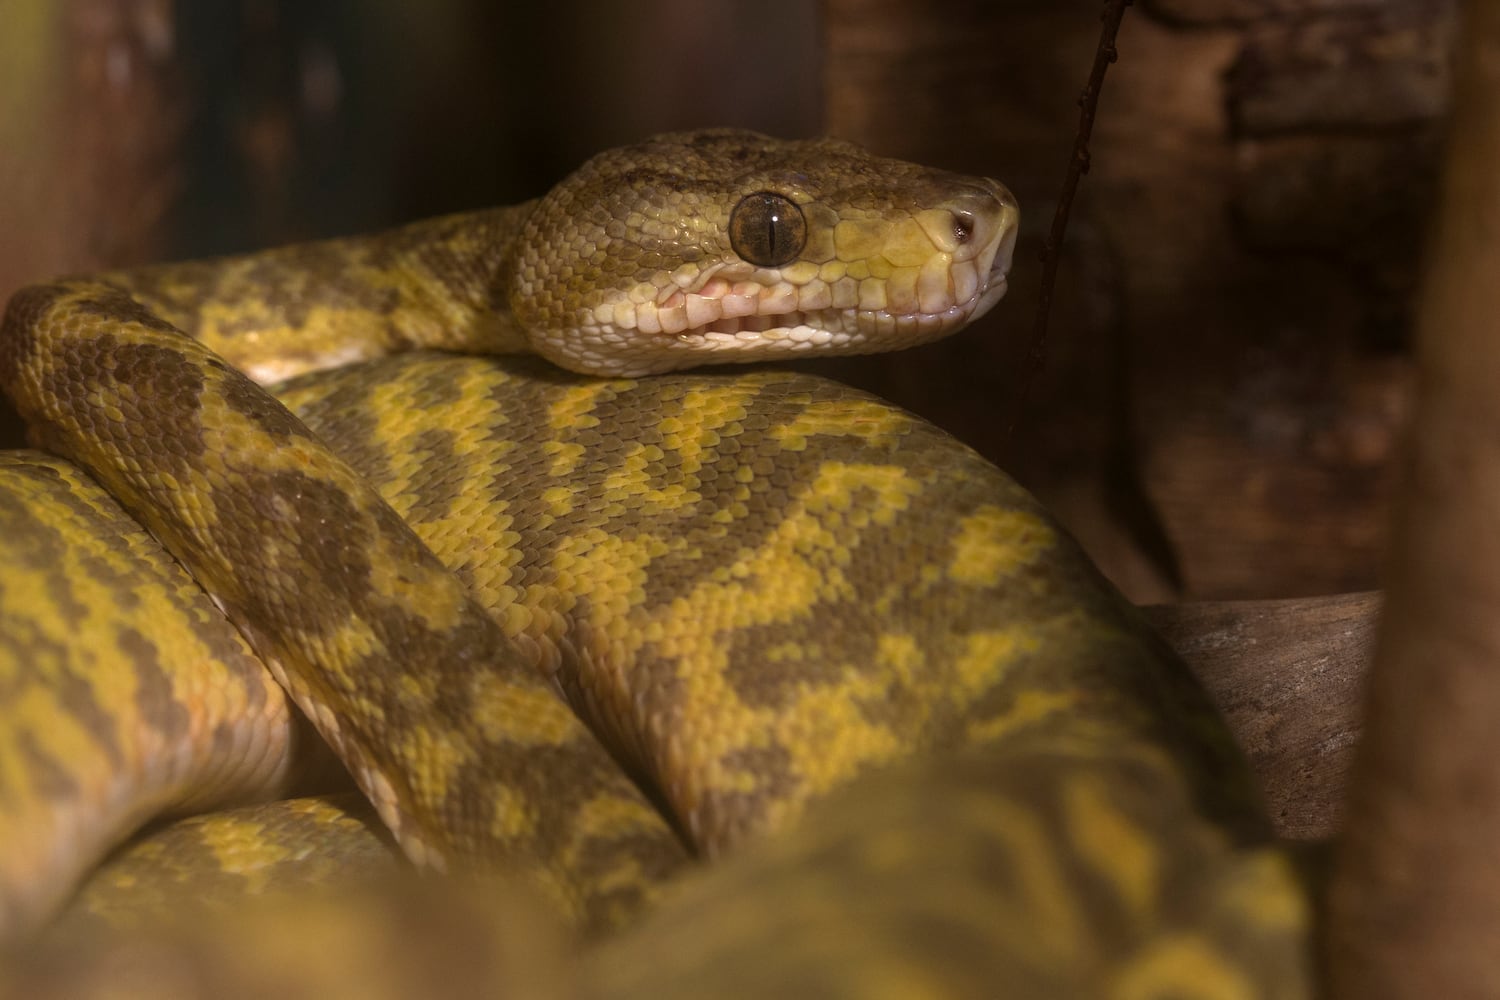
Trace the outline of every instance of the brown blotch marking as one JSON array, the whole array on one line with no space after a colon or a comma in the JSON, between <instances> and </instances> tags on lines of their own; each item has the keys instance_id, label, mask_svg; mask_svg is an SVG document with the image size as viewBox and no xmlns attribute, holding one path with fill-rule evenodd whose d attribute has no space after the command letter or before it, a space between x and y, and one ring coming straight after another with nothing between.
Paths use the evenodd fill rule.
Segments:
<instances>
[{"instance_id":1,"label":"brown blotch marking","mask_svg":"<svg viewBox=\"0 0 1500 1000\"><path fill-rule=\"evenodd\" d=\"M683 172L659 168L639 166L627 169L620 174L618 180L621 189L630 190L679 190L690 180ZM616 199L613 203L613 210L622 217L629 211L639 206L627 199Z\"/></svg>"},{"instance_id":2,"label":"brown blotch marking","mask_svg":"<svg viewBox=\"0 0 1500 1000\"><path fill-rule=\"evenodd\" d=\"M418 409L428 425L447 423L439 415L449 407L460 402L464 396L460 388L462 376L448 364L456 359L452 355L428 354L423 357L426 364L410 365L401 360L391 359L392 382L400 379L399 373L409 368L417 374L409 380L415 384L411 394L415 400L419 400ZM483 359L472 358L468 359L482 364ZM378 381L385 382L383 375Z\"/></svg>"},{"instance_id":3,"label":"brown blotch marking","mask_svg":"<svg viewBox=\"0 0 1500 1000\"><path fill-rule=\"evenodd\" d=\"M489 385L488 400L505 418L495 429L496 435L510 441L512 435L532 446L555 438L556 434L548 425L548 409L556 400L556 395L578 385L581 377L560 369L540 358L528 356L478 357L455 357L443 355L433 357L434 366L427 378L436 383L457 382L462 377L457 367L492 369L483 374ZM595 410L589 411L597 416L597 407L617 397L619 387L605 383L598 395ZM572 432L572 428L563 430L564 435Z\"/></svg>"},{"instance_id":4,"label":"brown blotch marking","mask_svg":"<svg viewBox=\"0 0 1500 1000\"><path fill-rule=\"evenodd\" d=\"M805 609L802 618L737 629L717 638L727 653L725 678L747 707L780 709L797 700L810 688L841 685L851 672L863 674L876 672L876 636L884 623L867 614L862 606L841 601L824 601ZM788 649L795 647L798 656L787 655Z\"/></svg>"},{"instance_id":5,"label":"brown blotch marking","mask_svg":"<svg viewBox=\"0 0 1500 1000\"><path fill-rule=\"evenodd\" d=\"M359 677L364 691L381 709L377 719L347 721L365 731L377 756L388 756L386 749L402 742L392 736L442 721L473 742L478 756L461 766L454 785L446 790L444 811L461 831L488 830L493 818L493 797L485 792L501 785L513 789L537 811L541 829L519 846L543 859L550 855L546 844L560 843L578 803L604 789L629 790L623 776L609 755L580 726L575 739L560 747L524 747L504 740L493 742L463 723L470 715L469 695L476 675L503 672L510 684L555 697L551 686L522 662L499 627L472 603L455 627L436 631L418 619L387 613L372 621L385 648L369 662L352 664L347 675ZM422 694L411 691L390 672L389 661L403 664L407 671L433 680Z\"/></svg>"},{"instance_id":6,"label":"brown blotch marking","mask_svg":"<svg viewBox=\"0 0 1500 1000\"><path fill-rule=\"evenodd\" d=\"M400 304L402 293L381 274L371 275L370 266L376 263L379 243L390 237L384 235L354 239L336 239L292 246L256 260L237 287L262 299L284 303L282 314L289 326L300 327L307 323L311 309L321 307L365 313L377 316L390 315ZM266 285L296 287L299 295L284 297L267 295L263 290Z\"/></svg>"},{"instance_id":7,"label":"brown blotch marking","mask_svg":"<svg viewBox=\"0 0 1500 1000\"><path fill-rule=\"evenodd\" d=\"M170 321L187 335L196 337L200 309L207 296L206 286L217 269L218 261L185 261L143 267L107 275L105 280L125 288L136 300Z\"/></svg>"},{"instance_id":8,"label":"brown blotch marking","mask_svg":"<svg viewBox=\"0 0 1500 1000\"><path fill-rule=\"evenodd\" d=\"M31 355L34 350L40 322L59 300L70 292L69 287L59 284L25 286L11 296L0 324L0 383L9 391L13 387L23 360Z\"/></svg>"},{"instance_id":9,"label":"brown blotch marking","mask_svg":"<svg viewBox=\"0 0 1500 1000\"><path fill-rule=\"evenodd\" d=\"M495 742L461 723L469 715L469 695L475 673L504 670L513 684L551 694L550 686L514 656L506 656L504 635L475 605L456 627L440 631L424 627L420 621L383 618L376 625L388 647L382 654L435 681L424 693L407 690L378 663L353 664L349 674L360 677L365 696L374 698L380 709L377 719L346 718L348 728L359 731L379 762L410 765L389 749L403 746L399 736L440 719L473 746L477 753L462 765L443 795L439 828L463 838L452 842L458 854L472 856L477 847L483 860L496 861L494 852L485 842L496 804L490 791L500 785L514 790L535 812L540 827L518 843L499 845L502 859L520 850L543 860L551 859L580 803L600 793L635 794L609 755L580 728L576 738L560 746L513 746L503 736ZM680 846L663 825L658 847L663 865ZM403 765L387 770L399 787L407 783Z\"/></svg>"},{"instance_id":10,"label":"brown blotch marking","mask_svg":"<svg viewBox=\"0 0 1500 1000\"><path fill-rule=\"evenodd\" d=\"M370 264L383 270L418 269L424 279L437 282L456 299L468 298L477 286L494 295L504 283L491 279L494 262L508 252L533 202L417 222L382 234L368 243ZM509 311L502 297L490 302L497 311ZM476 246L490 249L475 252Z\"/></svg>"},{"instance_id":11,"label":"brown blotch marking","mask_svg":"<svg viewBox=\"0 0 1500 1000\"><path fill-rule=\"evenodd\" d=\"M521 662L500 630L477 605L469 602L452 628L436 629L388 604L371 608L357 601L347 607L373 628L380 648L345 666L336 674L318 673L317 685L347 692L358 686L362 701L375 704L370 714L346 712L340 729L367 752L398 788L406 787L402 800L422 799L408 781L402 736L420 729L448 731L480 748L482 761L489 753L487 767L501 768L500 762L515 756L515 750L488 744L464 722L471 714L470 700L478 675L502 672L517 687L551 691L543 680ZM450 829L472 835L474 826L465 819L489 807L482 802L459 802L450 817L460 820ZM401 680L408 674L429 681L414 690ZM602 749L590 744L588 748L605 760ZM493 787L491 782L470 787Z\"/></svg>"},{"instance_id":12,"label":"brown blotch marking","mask_svg":"<svg viewBox=\"0 0 1500 1000\"><path fill-rule=\"evenodd\" d=\"M65 477L59 459L34 453L12 452L0 456L0 523L6 525L7 557L41 569L55 568L61 564L63 550L71 550L83 575L111 589L116 610L124 616L140 607L142 587L162 587L166 598L182 612L180 619L207 648L210 658L242 681L252 706L259 707L266 697L264 685L258 682L265 668L197 585L163 548L91 481ZM70 577L57 571L48 573L49 594L62 614L77 623L88 611L76 598ZM20 496L29 494L35 502L68 512L72 519L67 536L47 524L38 522ZM77 530L97 539L108 539L119 551L129 550L137 555L121 567L100 557L92 548L77 543L85 536L70 533L76 524ZM67 466L75 476L83 475L75 467ZM3 488L15 480L15 488Z\"/></svg>"},{"instance_id":13,"label":"brown blotch marking","mask_svg":"<svg viewBox=\"0 0 1500 1000\"><path fill-rule=\"evenodd\" d=\"M66 510L70 518L65 527L41 523L25 513L24 534L17 532L33 545L30 564L47 572L47 589L61 613L74 622L81 621L89 609L76 600L72 578L61 571L64 551L72 553L80 577L110 586L115 607L122 614L132 613L141 605L139 586L160 574L159 566L171 563L169 558L132 518L119 509L113 498L94 485L65 481L53 467L33 466L35 472L45 475L45 480L32 475L34 503L44 502L56 512ZM95 547L108 544L118 552L134 541L158 552L163 563L149 565L141 560L131 559L123 568L105 559ZM94 541L94 545L82 544L85 535ZM88 489L92 503L81 493Z\"/></svg>"},{"instance_id":14,"label":"brown blotch marking","mask_svg":"<svg viewBox=\"0 0 1500 1000\"><path fill-rule=\"evenodd\" d=\"M191 592L191 602L202 610L202 614L191 616L192 632L207 649L209 658L242 683L248 711L258 715L270 695L266 685L261 682L265 674L265 665L252 652L241 635L217 607L212 606L210 602L200 602L206 596L195 587Z\"/></svg>"},{"instance_id":15,"label":"brown blotch marking","mask_svg":"<svg viewBox=\"0 0 1500 1000\"><path fill-rule=\"evenodd\" d=\"M60 563L54 563L45 573L45 590L55 610L70 626L77 627L88 614L88 608L78 598L72 581L67 574L61 571ZM135 595L126 589L115 587L115 593L121 595L130 594L129 598L121 603L121 611L128 611L136 601ZM53 549L60 561L64 550L61 545ZM44 534L40 525L34 525L34 537ZM95 559L88 559L84 562L99 562ZM48 535L55 534L49 531Z\"/></svg>"},{"instance_id":16,"label":"brown blotch marking","mask_svg":"<svg viewBox=\"0 0 1500 1000\"><path fill-rule=\"evenodd\" d=\"M276 389L298 404L291 409L308 430L374 486L388 482L393 478L391 463L394 446L378 433L379 422L374 405L370 402L370 392L385 378L384 365L379 360L350 368L337 370L337 374L320 372L289 381ZM303 402L299 401L303 386L331 381L335 383L333 391Z\"/></svg>"},{"instance_id":17,"label":"brown blotch marking","mask_svg":"<svg viewBox=\"0 0 1500 1000\"><path fill-rule=\"evenodd\" d=\"M222 373L216 388L226 404L233 410L251 420L267 434L284 441L294 437L308 439L311 435L299 420L272 396L246 376L217 358L211 358L206 364Z\"/></svg>"},{"instance_id":18,"label":"brown blotch marking","mask_svg":"<svg viewBox=\"0 0 1500 1000\"><path fill-rule=\"evenodd\" d=\"M593 602L588 595L573 595L572 602L560 640L565 655L553 679L563 699L613 752L630 754L630 744L617 742L622 738L633 738L632 735L615 732L615 719L599 718L589 694L591 689L582 670L584 661L577 651L588 649L593 633ZM545 548L550 550L551 538Z\"/></svg>"},{"instance_id":19,"label":"brown blotch marking","mask_svg":"<svg viewBox=\"0 0 1500 1000\"><path fill-rule=\"evenodd\" d=\"M660 766L664 749L652 741L650 734L679 732L683 707L688 704L684 683L674 663L657 658L648 646L629 666L629 690L649 693L649 697L621 706L610 688L601 690L596 669L584 669L592 660L587 648L593 634L589 621L591 602L581 597L568 617L566 628L558 643L561 659L555 680L563 692L563 697L651 802L682 831L688 829L668 802Z\"/></svg>"},{"instance_id":20,"label":"brown blotch marking","mask_svg":"<svg viewBox=\"0 0 1500 1000\"><path fill-rule=\"evenodd\" d=\"M93 317L106 322L120 324L134 324L156 332L178 334L182 333L175 326L132 297L130 293L119 286L102 282L94 282L91 287L97 288L97 293L77 300L72 307L80 314Z\"/></svg>"},{"instance_id":21,"label":"brown blotch marking","mask_svg":"<svg viewBox=\"0 0 1500 1000\"><path fill-rule=\"evenodd\" d=\"M5 556L11 566L44 574L46 592L56 611L72 625L86 617L88 608L76 599L73 586L65 573L60 571L66 553L73 547L55 526L37 520L33 514L34 506L9 490L0 490L0 524L5 525L8 538L5 548ZM67 492L59 480L54 484L39 484L48 501Z\"/></svg>"},{"instance_id":22,"label":"brown blotch marking","mask_svg":"<svg viewBox=\"0 0 1500 1000\"><path fill-rule=\"evenodd\" d=\"M33 732L24 730L16 736L16 746L21 756L26 762L26 772L31 786L41 797L60 800L69 799L77 796L79 789L76 781L66 768L39 747Z\"/></svg>"},{"instance_id":23,"label":"brown blotch marking","mask_svg":"<svg viewBox=\"0 0 1500 1000\"><path fill-rule=\"evenodd\" d=\"M243 615L300 629L331 630L345 623L352 609L364 607L371 592L371 563L365 547L351 543L351 536L371 540L383 532L370 523L372 512L361 508L347 492L317 476L298 471L263 472L241 468L241 483L231 496L219 495L215 501L227 512L217 520L219 535L216 545L235 554L239 565L236 605ZM265 536L274 530L288 545L274 547L280 559L295 551L300 562L297 579L287 578L289 566L276 562Z\"/></svg>"},{"instance_id":24,"label":"brown blotch marking","mask_svg":"<svg viewBox=\"0 0 1500 1000\"><path fill-rule=\"evenodd\" d=\"M616 762L583 731L579 738L561 745L518 748L501 741L479 757L462 767L447 792L448 811L472 814L477 810L485 827L493 821L496 799L489 791L499 786L509 789L533 809L538 823L522 847L544 861L555 862L558 852L569 842L575 817L588 802L602 794L614 795L628 786ZM620 831L595 837L581 869L574 872L579 892L591 893L593 882L588 873L609 870L620 857L628 856L649 873L663 878L680 868L685 856L682 844L665 823L656 831ZM597 909L600 896L590 902L590 909Z\"/></svg>"},{"instance_id":25,"label":"brown blotch marking","mask_svg":"<svg viewBox=\"0 0 1500 1000\"><path fill-rule=\"evenodd\" d=\"M135 400L105 391L105 397L126 405L123 424L108 420L96 410L82 415L80 432L117 443L130 440L144 428L152 428L151 452L155 459L177 470L203 452L204 444L199 426L204 378L201 370L175 350L150 344L121 343L113 334L105 333L90 337L69 338L56 348L61 371L54 376L60 396L83 397L89 385L130 384Z\"/></svg>"},{"instance_id":26,"label":"brown blotch marking","mask_svg":"<svg viewBox=\"0 0 1500 1000\"><path fill-rule=\"evenodd\" d=\"M99 706L90 677L92 655L84 652L77 643L60 642L48 636L35 620L0 611L0 658L15 666L0 672L0 706L14 703L17 698L37 686L43 686L65 715L72 717L91 737L115 767L123 766L124 757L116 737L116 717ZM52 663L56 668L42 672L38 663Z\"/></svg>"},{"instance_id":27,"label":"brown blotch marking","mask_svg":"<svg viewBox=\"0 0 1500 1000\"><path fill-rule=\"evenodd\" d=\"M117 278L170 312L188 334L198 335L205 306L212 302L221 309L216 321L220 334L231 340L238 335L281 327L299 329L308 325L313 308L321 306L384 315L397 304L397 290L370 281L360 268L368 256L362 240L333 240L278 248L252 255L209 261L176 263L124 273ZM168 286L182 286L172 294L165 294Z\"/></svg>"},{"instance_id":28,"label":"brown blotch marking","mask_svg":"<svg viewBox=\"0 0 1500 1000\"><path fill-rule=\"evenodd\" d=\"M894 558L905 551L900 536L872 524L856 534L832 519L826 522L837 531L830 547L804 555L801 560L818 571L848 555L852 564L839 572L855 591L853 597L820 595L815 604L800 609L795 618L737 630L719 639L730 650L726 678L748 705L768 707L781 706L805 684L838 683L850 667L874 669L876 635L883 629L899 630L901 616L918 612L903 605L878 621L872 612L875 597L903 572L919 571L921 566ZM697 539L704 555L698 572L688 572L668 557L655 564L647 586L648 601L658 607L692 590L705 571L726 562L740 547L762 542L782 523L786 510L798 501L804 485L814 478L832 442L814 438L802 454L770 450L749 457L752 463L764 458L776 463L752 482L747 514L731 537ZM850 511L878 506L874 491L860 489L850 499ZM771 651L790 646L800 647L800 657L770 656ZM746 580L746 587L775 588L775 580ZM862 555L877 565L862 567L855 561Z\"/></svg>"},{"instance_id":29,"label":"brown blotch marking","mask_svg":"<svg viewBox=\"0 0 1500 1000\"><path fill-rule=\"evenodd\" d=\"M751 791L724 791L711 787L705 790L705 800L699 807L700 812L712 817L710 827L722 844L725 833L731 842L761 824L768 805L784 799L798 787L800 780L794 770L789 750L779 745L740 748L723 755L722 764L738 773L755 775L755 788Z\"/></svg>"},{"instance_id":30,"label":"brown blotch marking","mask_svg":"<svg viewBox=\"0 0 1500 1000\"><path fill-rule=\"evenodd\" d=\"M116 646L131 662L137 683L136 704L142 718L168 740L176 740L188 733L191 722L188 711L176 697L172 681L162 668L160 651L153 642L133 627L124 627L116 632Z\"/></svg>"},{"instance_id":31,"label":"brown blotch marking","mask_svg":"<svg viewBox=\"0 0 1500 1000\"><path fill-rule=\"evenodd\" d=\"M499 628L475 605L467 603L456 623L445 629L432 628L421 619L390 607L370 621L385 648L348 672L378 686L389 695L388 709L397 725L406 730L445 719L449 726L470 716L470 680L478 674L494 672L506 674L511 683L530 688L543 684L530 670L517 669L518 663ZM433 695L415 700L400 685L392 667L396 665L413 674L447 682L432 684Z\"/></svg>"},{"instance_id":32,"label":"brown blotch marking","mask_svg":"<svg viewBox=\"0 0 1500 1000\"><path fill-rule=\"evenodd\" d=\"M228 719L217 722L213 727L209 739L209 746L213 759L224 759L227 754L237 746L241 739L241 735L235 723Z\"/></svg>"},{"instance_id":33,"label":"brown blotch marking","mask_svg":"<svg viewBox=\"0 0 1500 1000\"><path fill-rule=\"evenodd\" d=\"M340 258L332 262L319 260L313 243L278 250L240 261L238 266L217 276L214 298L222 302L236 302L248 295L254 298L254 309L243 310L244 320L230 318L220 326L225 334L251 332L261 323L266 312L289 327L298 328L305 326L312 303L304 295L310 286L327 295L327 281L348 266L348 260ZM314 283L307 279L316 274L320 280ZM285 294L294 288L299 294Z\"/></svg>"},{"instance_id":34,"label":"brown blotch marking","mask_svg":"<svg viewBox=\"0 0 1500 1000\"><path fill-rule=\"evenodd\" d=\"M708 447L697 456L702 465L690 473L683 467L681 453L667 448L646 487L660 489L678 484L698 494L697 502L666 510L649 506L621 507L605 501L605 481L618 467L624 452L622 443L663 446L662 420L680 416L686 396L717 391L714 383L701 377L664 376L631 386L602 399L589 413L600 421L600 427L563 431L556 438L585 448L572 485L580 501L550 529L555 534L569 534L607 514L606 530L621 538L656 535L684 541L682 551L659 556L651 565L645 583L645 606L659 607L692 590L713 567L729 563L740 550L757 548L783 517L784 496L771 476L782 453L777 443L747 426L739 437L726 426L717 445ZM517 530L525 531L522 520L540 513L542 506L534 495L521 496L521 483L533 482L535 493L548 486L547 459L539 451L544 439L530 442L524 456L516 455L512 463L519 469L524 461L541 469L534 480L519 475L496 483L496 491L516 503ZM742 502L748 510L728 530L711 522L714 514ZM760 472L748 487L748 497L741 502L736 496L744 490L734 474L744 464ZM800 474L790 471L777 479L788 483ZM518 428L526 417L518 414L511 421ZM754 424L754 413L741 423Z\"/></svg>"},{"instance_id":35,"label":"brown blotch marking","mask_svg":"<svg viewBox=\"0 0 1500 1000\"><path fill-rule=\"evenodd\" d=\"M163 575L159 565L148 568L134 558L126 572L118 572L103 558L95 552L81 552L76 555L80 576L98 581L114 580L119 582L113 589L112 599L117 610L122 614L132 614L139 609L142 599L137 587ZM142 533L135 540L151 545L155 544L155 539ZM121 531L135 533L135 523L121 525ZM170 561L171 557L161 550L160 557L163 561Z\"/></svg>"},{"instance_id":36,"label":"brown blotch marking","mask_svg":"<svg viewBox=\"0 0 1500 1000\"><path fill-rule=\"evenodd\" d=\"M1119 886L1098 870L1072 845L1077 838L1061 796L1084 773L1090 773L1108 793L1110 810L1150 841L1167 834L1168 829L1189 818L1180 812L1160 810L1161 802L1182 803L1175 789L1163 789L1160 767L1142 766L1136 761L1040 754L1031 759L1023 750L1007 767L997 769L985 793L1022 805L1045 832L1048 857L1069 886L1070 909L1087 922L1086 933L1101 941L1130 941L1138 931L1139 921L1119 894ZM999 842L975 842L980 856L976 870L987 875L986 881L1001 882L1002 872L1015 881L1014 873L1027 863L1026 857L1009 857ZM1165 886L1164 897L1193 898L1197 894L1186 885L1173 889ZM1195 866L1190 863L1174 867L1178 873L1190 873ZM1145 804L1151 813L1143 816L1133 807Z\"/></svg>"},{"instance_id":37,"label":"brown blotch marking","mask_svg":"<svg viewBox=\"0 0 1500 1000\"><path fill-rule=\"evenodd\" d=\"M658 836L641 833L618 833L609 839L609 850L597 850L585 856L578 869L580 882L589 890L588 908L590 912L605 917L596 924L618 927L619 918L609 918L609 914L633 915L640 912L645 902L642 891L666 884L682 874L684 853L681 845L672 845ZM601 879L613 875L619 867L618 858L630 858L639 874L639 880L607 892L599 889Z\"/></svg>"},{"instance_id":38,"label":"brown blotch marking","mask_svg":"<svg viewBox=\"0 0 1500 1000\"><path fill-rule=\"evenodd\" d=\"M4 605L0 602L0 667L0 705L14 704L20 696L27 693L37 684L46 680L38 671L36 664L40 662L69 663L68 646L53 639L33 618L18 616L5 610ZM0 587L0 599L4 599L5 591Z\"/></svg>"},{"instance_id":39,"label":"brown blotch marking","mask_svg":"<svg viewBox=\"0 0 1500 1000\"><path fill-rule=\"evenodd\" d=\"M415 524L437 521L449 515L462 490L467 488L472 478L467 461L459 457L456 451L456 432L439 427L427 426L414 435L406 449L411 455L420 456L417 469L412 473L412 480L422 486L416 493L417 499L407 512L407 519Z\"/></svg>"}]
</instances>

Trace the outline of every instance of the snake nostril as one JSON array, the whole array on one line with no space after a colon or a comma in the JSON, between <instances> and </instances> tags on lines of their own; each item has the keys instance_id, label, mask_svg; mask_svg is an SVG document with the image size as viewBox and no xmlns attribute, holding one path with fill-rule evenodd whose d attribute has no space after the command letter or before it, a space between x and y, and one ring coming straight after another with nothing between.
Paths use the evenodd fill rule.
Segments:
<instances>
[{"instance_id":1,"label":"snake nostril","mask_svg":"<svg viewBox=\"0 0 1500 1000\"><path fill-rule=\"evenodd\" d=\"M973 237L976 226L976 218L972 212L965 210L958 210L953 212L953 230L956 243L961 246L967 244Z\"/></svg>"}]
</instances>

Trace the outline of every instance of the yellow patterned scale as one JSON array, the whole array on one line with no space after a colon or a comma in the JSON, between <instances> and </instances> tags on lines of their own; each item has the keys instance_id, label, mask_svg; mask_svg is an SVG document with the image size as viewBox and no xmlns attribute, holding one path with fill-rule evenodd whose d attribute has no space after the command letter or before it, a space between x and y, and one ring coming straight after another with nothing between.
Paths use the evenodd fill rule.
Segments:
<instances>
[{"instance_id":1,"label":"yellow patterned scale","mask_svg":"<svg viewBox=\"0 0 1500 1000\"><path fill-rule=\"evenodd\" d=\"M1297 997L1307 993L1305 894L1289 862L1271 847L1243 760L1189 675L1034 501L1000 472L933 427L868 395L810 376L772 372L668 373L705 363L896 348L948 334L1003 295L1017 216L1002 185L873 157L847 144L712 131L674 134L599 155L538 202L365 237L39 286L13 298L0 333L0 381L42 448L0 462L0 827L0 990L26 996L653 996ZM347 768L362 795L271 801L315 782L318 746L291 701ZM233 807L151 831L101 860L153 817ZM404 868L447 876L405 885Z\"/></svg>"}]
</instances>

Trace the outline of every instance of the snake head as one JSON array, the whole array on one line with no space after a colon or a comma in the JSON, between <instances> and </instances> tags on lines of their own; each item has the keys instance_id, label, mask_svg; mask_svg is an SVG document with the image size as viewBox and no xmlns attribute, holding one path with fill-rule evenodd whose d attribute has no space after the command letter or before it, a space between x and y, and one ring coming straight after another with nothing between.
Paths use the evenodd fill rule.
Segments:
<instances>
[{"instance_id":1,"label":"snake head","mask_svg":"<svg viewBox=\"0 0 1500 1000\"><path fill-rule=\"evenodd\" d=\"M1004 295L1018 224L1017 202L1001 183L873 156L854 144L832 139L785 141L738 129L671 133L595 156L540 201L526 222L508 274L510 304L536 352L564 367L588 374L633 376L708 364L894 350L944 337L986 312Z\"/></svg>"}]
</instances>

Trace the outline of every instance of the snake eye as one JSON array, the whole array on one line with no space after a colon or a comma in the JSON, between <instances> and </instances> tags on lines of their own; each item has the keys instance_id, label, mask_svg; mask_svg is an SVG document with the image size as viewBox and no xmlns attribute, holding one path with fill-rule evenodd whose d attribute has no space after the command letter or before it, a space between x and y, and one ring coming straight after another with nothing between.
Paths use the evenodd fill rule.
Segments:
<instances>
[{"instance_id":1,"label":"snake eye","mask_svg":"<svg viewBox=\"0 0 1500 1000\"><path fill-rule=\"evenodd\" d=\"M966 244L972 239L976 225L976 220L974 214L968 211L954 211L953 216L953 222L955 242L959 245Z\"/></svg>"},{"instance_id":2,"label":"snake eye","mask_svg":"<svg viewBox=\"0 0 1500 1000\"><path fill-rule=\"evenodd\" d=\"M731 212L729 230L732 248L740 257L753 264L766 267L780 266L794 260L804 248L807 238L806 222L800 208L788 198L775 192L758 192L743 197Z\"/></svg>"}]
</instances>

